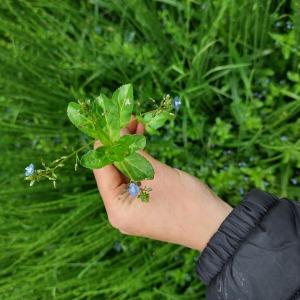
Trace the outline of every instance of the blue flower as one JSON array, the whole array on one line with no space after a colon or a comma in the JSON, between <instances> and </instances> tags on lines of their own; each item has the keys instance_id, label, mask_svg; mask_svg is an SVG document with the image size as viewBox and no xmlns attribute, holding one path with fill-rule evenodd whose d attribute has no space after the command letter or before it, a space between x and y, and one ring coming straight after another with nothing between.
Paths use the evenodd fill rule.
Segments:
<instances>
[{"instance_id":1,"label":"blue flower","mask_svg":"<svg viewBox=\"0 0 300 300\"><path fill-rule=\"evenodd\" d=\"M230 150L225 150L222 152L226 155L229 155L233 153L233 151L229 149Z\"/></svg>"},{"instance_id":2,"label":"blue flower","mask_svg":"<svg viewBox=\"0 0 300 300\"><path fill-rule=\"evenodd\" d=\"M181 105L181 99L177 96L175 96L172 101L173 108L177 111L180 109Z\"/></svg>"},{"instance_id":3,"label":"blue flower","mask_svg":"<svg viewBox=\"0 0 300 300\"><path fill-rule=\"evenodd\" d=\"M286 23L286 27L289 31L290 30L293 28L293 24L289 21L287 21Z\"/></svg>"},{"instance_id":4,"label":"blue flower","mask_svg":"<svg viewBox=\"0 0 300 300\"><path fill-rule=\"evenodd\" d=\"M297 185L298 182L297 178L291 178L290 180L293 185Z\"/></svg>"},{"instance_id":5,"label":"blue flower","mask_svg":"<svg viewBox=\"0 0 300 300\"><path fill-rule=\"evenodd\" d=\"M113 247L114 250L118 252L122 251L123 249L122 244L118 241L116 241Z\"/></svg>"},{"instance_id":6,"label":"blue flower","mask_svg":"<svg viewBox=\"0 0 300 300\"><path fill-rule=\"evenodd\" d=\"M32 163L26 167L25 170L25 176L31 176L33 174L35 169L33 164Z\"/></svg>"},{"instance_id":7,"label":"blue flower","mask_svg":"<svg viewBox=\"0 0 300 300\"><path fill-rule=\"evenodd\" d=\"M239 191L240 195L244 195L245 192L243 188L241 187L240 186Z\"/></svg>"},{"instance_id":8,"label":"blue flower","mask_svg":"<svg viewBox=\"0 0 300 300\"><path fill-rule=\"evenodd\" d=\"M243 180L246 182L249 182L249 177L247 176L243 176Z\"/></svg>"},{"instance_id":9,"label":"blue flower","mask_svg":"<svg viewBox=\"0 0 300 300\"><path fill-rule=\"evenodd\" d=\"M264 187L268 187L270 184L268 181L264 180L263 183Z\"/></svg>"},{"instance_id":10,"label":"blue flower","mask_svg":"<svg viewBox=\"0 0 300 300\"><path fill-rule=\"evenodd\" d=\"M136 197L139 193L140 191L140 187L135 183L130 183L128 187L128 191L129 193L132 197Z\"/></svg>"},{"instance_id":11,"label":"blue flower","mask_svg":"<svg viewBox=\"0 0 300 300\"><path fill-rule=\"evenodd\" d=\"M243 162L239 162L238 164L240 168L246 167L248 165L246 163L242 161Z\"/></svg>"},{"instance_id":12,"label":"blue flower","mask_svg":"<svg viewBox=\"0 0 300 300\"><path fill-rule=\"evenodd\" d=\"M280 137L280 139L283 143L284 142L288 140L288 137L283 135L283 136Z\"/></svg>"},{"instance_id":13,"label":"blue flower","mask_svg":"<svg viewBox=\"0 0 300 300\"><path fill-rule=\"evenodd\" d=\"M98 24L95 28L95 32L99 35L102 33L102 29Z\"/></svg>"},{"instance_id":14,"label":"blue flower","mask_svg":"<svg viewBox=\"0 0 300 300\"><path fill-rule=\"evenodd\" d=\"M282 27L280 26L282 25L280 21L276 21L278 22L275 22L275 25L278 29L278 27Z\"/></svg>"}]
</instances>

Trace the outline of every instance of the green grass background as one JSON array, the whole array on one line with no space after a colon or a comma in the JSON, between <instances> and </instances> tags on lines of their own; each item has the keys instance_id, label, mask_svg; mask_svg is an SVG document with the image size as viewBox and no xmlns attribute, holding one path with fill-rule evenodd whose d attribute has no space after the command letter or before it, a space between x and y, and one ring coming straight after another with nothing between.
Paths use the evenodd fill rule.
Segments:
<instances>
[{"instance_id":1,"label":"green grass background","mask_svg":"<svg viewBox=\"0 0 300 300\"><path fill-rule=\"evenodd\" d=\"M298 1L242 0L203 1L197 0L123 0L81 0L1 0L0 5L0 185L0 299L205 299L205 288L195 276L195 261L200 253L178 246L140 238L124 236L110 226L90 171L81 168L75 173L73 160L60 172L56 190L49 182L42 182L30 187L24 180L24 167L33 162L39 168L42 160L48 163L85 143L85 138L67 121L66 110L68 101L96 96L101 91L109 94L120 85L131 82L143 110L152 106L149 98L161 99L164 93L180 96L183 103L175 121L162 129L161 135L148 137L148 151L161 160L175 167L183 169L205 181L222 197L232 205L237 205L246 192L254 186L284 197L300 199L300 124L299 25L300 15Z\"/></svg>"}]
</instances>

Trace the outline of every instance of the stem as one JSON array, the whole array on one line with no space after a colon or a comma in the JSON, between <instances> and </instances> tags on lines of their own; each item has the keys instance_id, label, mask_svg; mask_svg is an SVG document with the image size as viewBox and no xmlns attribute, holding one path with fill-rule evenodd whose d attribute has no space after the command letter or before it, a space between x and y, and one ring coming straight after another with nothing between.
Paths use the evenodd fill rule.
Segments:
<instances>
[{"instance_id":1,"label":"stem","mask_svg":"<svg viewBox=\"0 0 300 300\"><path fill-rule=\"evenodd\" d=\"M146 114L158 111L162 109L160 106L159 108L149 111L142 113L140 113L140 116L142 116Z\"/></svg>"},{"instance_id":2,"label":"stem","mask_svg":"<svg viewBox=\"0 0 300 300\"><path fill-rule=\"evenodd\" d=\"M74 151L68 155L63 158L62 160L58 161L56 166L52 169L54 170L58 168L60 166L58 165L64 162L76 154L89 146L93 143L95 142L93 141L90 142Z\"/></svg>"}]
</instances>

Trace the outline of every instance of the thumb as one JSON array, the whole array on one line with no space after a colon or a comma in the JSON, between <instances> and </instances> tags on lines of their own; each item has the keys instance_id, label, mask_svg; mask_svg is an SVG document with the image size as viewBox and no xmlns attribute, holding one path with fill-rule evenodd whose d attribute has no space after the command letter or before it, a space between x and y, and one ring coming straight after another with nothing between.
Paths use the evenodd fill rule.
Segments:
<instances>
[{"instance_id":1,"label":"thumb","mask_svg":"<svg viewBox=\"0 0 300 300\"><path fill-rule=\"evenodd\" d=\"M111 164L102 168L93 170L97 185L99 191L105 204L106 200L111 198L111 194L112 196L116 191L120 185L121 185L127 181L125 176L112 164ZM94 150L102 145L100 141L96 141L94 145Z\"/></svg>"},{"instance_id":2,"label":"thumb","mask_svg":"<svg viewBox=\"0 0 300 300\"><path fill-rule=\"evenodd\" d=\"M127 178L112 164L111 164L99 169L95 169L93 170L97 185L102 197L104 201L112 195L116 190L121 185L127 182ZM130 122L126 128L122 128L119 135L123 136L127 134L144 134L144 128L142 124L137 122L137 121L133 115ZM94 150L99 147L103 145L100 141L96 141L94 145ZM148 154L144 154L145 156Z\"/></svg>"}]
</instances>

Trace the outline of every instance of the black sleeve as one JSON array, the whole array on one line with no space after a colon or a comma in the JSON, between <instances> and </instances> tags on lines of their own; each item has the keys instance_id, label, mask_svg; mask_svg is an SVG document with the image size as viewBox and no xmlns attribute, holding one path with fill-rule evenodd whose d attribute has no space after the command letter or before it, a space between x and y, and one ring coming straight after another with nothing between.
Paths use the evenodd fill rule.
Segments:
<instances>
[{"instance_id":1,"label":"black sleeve","mask_svg":"<svg viewBox=\"0 0 300 300\"><path fill-rule=\"evenodd\" d=\"M207 300L295 300L300 298L300 203L291 201L287 199L279 199L272 195L258 190L251 190L240 204L230 213L210 240L197 261L196 270L199 277L207 286Z\"/></svg>"}]
</instances>

